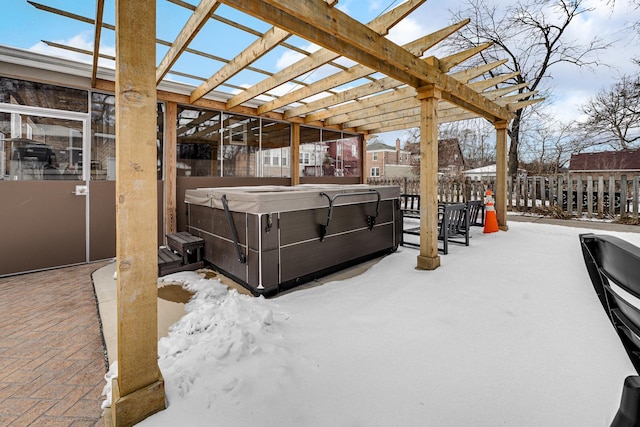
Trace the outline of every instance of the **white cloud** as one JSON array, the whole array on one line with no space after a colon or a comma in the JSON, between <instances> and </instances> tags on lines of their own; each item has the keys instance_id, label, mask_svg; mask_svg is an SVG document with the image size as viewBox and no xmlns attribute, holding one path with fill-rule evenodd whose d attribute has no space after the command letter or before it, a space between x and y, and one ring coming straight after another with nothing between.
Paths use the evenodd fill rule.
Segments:
<instances>
[{"instance_id":1,"label":"white cloud","mask_svg":"<svg viewBox=\"0 0 640 427\"><path fill-rule=\"evenodd\" d=\"M430 34L428 30L414 19L410 17L408 17L392 28L389 32L387 38L399 45L403 45L408 43L428 34Z\"/></svg>"},{"instance_id":2,"label":"white cloud","mask_svg":"<svg viewBox=\"0 0 640 427\"><path fill-rule=\"evenodd\" d=\"M70 59L80 62L88 63L92 63L92 56L81 53L51 46L41 41L30 47L29 50L40 53L52 56ZM55 40L52 42L62 45L93 52L93 31L85 31L74 36L66 40ZM115 46L101 46L100 53L106 55L115 56ZM112 60L100 59L99 66L114 68L114 64Z\"/></svg>"},{"instance_id":3,"label":"white cloud","mask_svg":"<svg viewBox=\"0 0 640 427\"><path fill-rule=\"evenodd\" d=\"M277 59L276 64L276 69L279 70L283 69L297 62L305 56L297 51L287 50ZM300 47L301 49L309 52L315 52L321 48L320 46L313 43L309 43L308 45Z\"/></svg>"},{"instance_id":4,"label":"white cloud","mask_svg":"<svg viewBox=\"0 0 640 427\"><path fill-rule=\"evenodd\" d=\"M348 1L343 1L339 2L337 6L336 6L339 10L348 15L351 16L351 11L349 7L351 0L346 0Z\"/></svg>"},{"instance_id":5,"label":"white cloud","mask_svg":"<svg viewBox=\"0 0 640 427\"><path fill-rule=\"evenodd\" d=\"M382 1L380 0L370 0L368 8L369 12L372 12L377 10L381 8L382 4Z\"/></svg>"}]
</instances>

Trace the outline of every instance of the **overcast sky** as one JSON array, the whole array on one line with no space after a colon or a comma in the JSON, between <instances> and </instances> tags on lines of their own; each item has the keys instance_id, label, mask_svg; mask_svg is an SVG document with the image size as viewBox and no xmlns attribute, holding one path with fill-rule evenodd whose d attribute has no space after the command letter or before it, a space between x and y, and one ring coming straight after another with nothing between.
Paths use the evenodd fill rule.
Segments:
<instances>
[{"instance_id":1,"label":"overcast sky","mask_svg":"<svg viewBox=\"0 0 640 427\"><path fill-rule=\"evenodd\" d=\"M625 30L632 23L640 22L640 12L631 5L629 0L616 0L616 6L613 11L604 0L592 0L586 3L596 10L582 15L569 28L567 38L586 42L596 35L613 44L606 52L599 52L598 60L607 66L601 66L593 70L581 70L574 67L559 65L552 67L549 83L553 90L553 97L545 102L545 108L554 116L562 120L580 120L579 106L602 89L612 84L619 75L635 73L639 68L631 62L631 57L640 57L640 41L635 33ZM40 40L47 40L92 50L93 29L90 25L39 10L22 0L3 0L3 24L0 28L0 44L45 52L59 56L70 56L89 63L90 57L74 54L44 45ZM457 9L462 2L440 0L429 0L392 30L388 37L400 45L448 25L452 22L450 9ZM189 17L190 11L165 1L158 1L158 37L172 40ZM397 6L401 0L339 0L338 7L359 21L366 23L390 8ZM229 51L232 41L243 42L239 36L223 37L202 32L192 43L195 48L224 57L231 57L235 54ZM45 5L67 10L79 15L93 18L95 14L95 2L71 0L41 0ZM260 67L274 71L291 63L296 57L283 49L275 50L259 61ZM101 52L113 55L115 42L112 31L103 31ZM235 77L233 83L246 86L256 83L261 76L242 74ZM104 22L114 24L114 0L105 0ZM402 132L382 136L386 143L392 144L396 136L405 139ZM198 66L185 63L189 57L183 56L181 67L195 70ZM292 38L290 42L312 49L308 43ZM217 70L201 69L197 74L209 76ZM318 72L307 81L322 77ZM221 6L220 13L230 10L225 6ZM291 87L281 87L280 91L288 91ZM159 62L163 52L159 50Z\"/></svg>"}]
</instances>

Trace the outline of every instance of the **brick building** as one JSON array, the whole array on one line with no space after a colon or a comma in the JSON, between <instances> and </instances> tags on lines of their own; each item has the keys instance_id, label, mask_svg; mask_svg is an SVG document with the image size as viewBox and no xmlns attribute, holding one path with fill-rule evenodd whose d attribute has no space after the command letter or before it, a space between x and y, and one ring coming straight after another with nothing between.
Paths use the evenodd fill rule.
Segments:
<instances>
[{"instance_id":1,"label":"brick building","mask_svg":"<svg viewBox=\"0 0 640 427\"><path fill-rule=\"evenodd\" d=\"M404 177L415 178L417 177L413 172L411 165L411 152L400 148L400 139L396 139L395 147L379 142L375 142L367 145L366 149L365 168L367 178L375 177L374 178L382 177L389 178Z\"/></svg>"}]
</instances>

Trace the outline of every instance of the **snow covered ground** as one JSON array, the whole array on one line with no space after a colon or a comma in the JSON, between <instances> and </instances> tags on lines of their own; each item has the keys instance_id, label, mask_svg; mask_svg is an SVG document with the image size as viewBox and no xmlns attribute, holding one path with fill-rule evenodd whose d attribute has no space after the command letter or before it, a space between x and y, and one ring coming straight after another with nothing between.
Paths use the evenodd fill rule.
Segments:
<instances>
[{"instance_id":1,"label":"snow covered ground","mask_svg":"<svg viewBox=\"0 0 640 427\"><path fill-rule=\"evenodd\" d=\"M272 299L252 298L230 291L216 280L203 280L190 271L165 277L182 283L197 294L187 306L188 312L159 343L159 364L165 380L168 408L138 424L142 426L428 426L608 426L618 407L624 378L634 371L593 290L582 257L578 234L592 230L550 225L510 222L510 231L483 235L481 227L473 230L470 247L451 245L449 255L441 256L442 267L434 271L415 270L417 249L401 248L355 278L291 292ZM617 236L640 246L640 234L600 232Z\"/></svg>"}]
</instances>

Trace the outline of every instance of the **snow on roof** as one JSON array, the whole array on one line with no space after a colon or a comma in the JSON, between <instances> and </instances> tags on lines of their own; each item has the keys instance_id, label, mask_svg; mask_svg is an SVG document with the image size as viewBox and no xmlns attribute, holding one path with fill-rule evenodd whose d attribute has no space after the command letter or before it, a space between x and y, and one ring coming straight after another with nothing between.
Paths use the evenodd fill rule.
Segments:
<instances>
[{"instance_id":1,"label":"snow on roof","mask_svg":"<svg viewBox=\"0 0 640 427\"><path fill-rule=\"evenodd\" d=\"M492 164L494 165L489 165L477 168L464 171L464 174L495 174L496 172L496 164Z\"/></svg>"}]
</instances>

